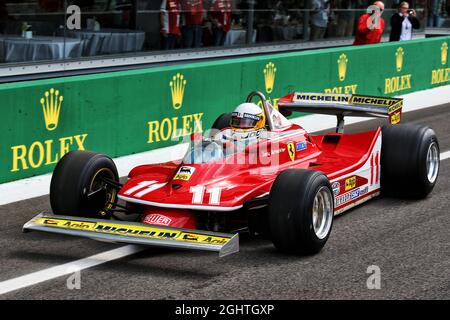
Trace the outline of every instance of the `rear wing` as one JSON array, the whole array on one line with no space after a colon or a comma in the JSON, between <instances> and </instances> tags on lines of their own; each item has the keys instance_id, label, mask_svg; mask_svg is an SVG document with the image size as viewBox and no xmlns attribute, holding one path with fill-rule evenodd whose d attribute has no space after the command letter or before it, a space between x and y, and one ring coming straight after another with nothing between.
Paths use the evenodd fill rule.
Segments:
<instances>
[{"instance_id":1,"label":"rear wing","mask_svg":"<svg viewBox=\"0 0 450 320\"><path fill-rule=\"evenodd\" d=\"M391 124L398 124L401 120L401 112L403 104L403 99L397 98L381 97L353 94L314 93L302 93L292 93L279 99L278 104L279 111L284 115L288 116L295 112L313 113L320 114L336 115L338 120L337 128L336 132L343 132L344 116L371 117L381 117L388 118Z\"/></svg>"}]
</instances>

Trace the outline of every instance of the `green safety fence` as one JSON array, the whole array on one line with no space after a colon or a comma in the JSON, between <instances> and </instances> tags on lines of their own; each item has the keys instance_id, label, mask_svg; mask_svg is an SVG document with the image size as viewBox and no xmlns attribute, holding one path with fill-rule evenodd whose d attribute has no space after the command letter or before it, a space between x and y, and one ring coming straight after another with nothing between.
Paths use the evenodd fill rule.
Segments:
<instances>
[{"instance_id":1,"label":"green safety fence","mask_svg":"<svg viewBox=\"0 0 450 320\"><path fill-rule=\"evenodd\" d=\"M2 123L2 131L0 149L0 183L51 172L58 160L70 150L85 149L105 153L113 157L141 152L174 144L173 138L207 130L220 113L228 112L245 99L248 93L255 90L261 91L276 105L278 98L293 91L352 93L393 96L448 84L450 80L449 63L447 56L450 36L367 46L335 48L194 63L144 69L1 84L0 88Z\"/></svg>"}]
</instances>

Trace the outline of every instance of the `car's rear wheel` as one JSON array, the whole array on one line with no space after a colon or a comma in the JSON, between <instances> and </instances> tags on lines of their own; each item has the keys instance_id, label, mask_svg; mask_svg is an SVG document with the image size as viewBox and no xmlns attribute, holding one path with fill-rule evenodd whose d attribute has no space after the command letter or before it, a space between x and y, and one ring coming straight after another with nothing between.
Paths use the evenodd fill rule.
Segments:
<instances>
[{"instance_id":1,"label":"car's rear wheel","mask_svg":"<svg viewBox=\"0 0 450 320\"><path fill-rule=\"evenodd\" d=\"M334 196L328 179L323 173L314 170L294 169L288 169L279 174L272 187L270 194L268 211L269 219L269 226L271 238L276 248L283 252L301 254L313 254L319 252L323 247L327 241L331 232L334 213Z\"/></svg>"},{"instance_id":2,"label":"car's rear wheel","mask_svg":"<svg viewBox=\"0 0 450 320\"><path fill-rule=\"evenodd\" d=\"M414 198L422 198L427 196L431 192L435 185L439 174L440 156L439 145L435 132L429 127L415 124L402 124L400 125L383 127L382 136L381 167L381 190L383 194L390 196Z\"/></svg>"},{"instance_id":3,"label":"car's rear wheel","mask_svg":"<svg viewBox=\"0 0 450 320\"><path fill-rule=\"evenodd\" d=\"M117 169L112 159L105 155L86 151L73 151L66 154L58 163L54 170L50 187L50 201L52 209L55 214L74 216L97 217L106 218L109 214L109 209L113 208L117 201L117 190L113 184L118 184L119 180Z\"/></svg>"}]
</instances>

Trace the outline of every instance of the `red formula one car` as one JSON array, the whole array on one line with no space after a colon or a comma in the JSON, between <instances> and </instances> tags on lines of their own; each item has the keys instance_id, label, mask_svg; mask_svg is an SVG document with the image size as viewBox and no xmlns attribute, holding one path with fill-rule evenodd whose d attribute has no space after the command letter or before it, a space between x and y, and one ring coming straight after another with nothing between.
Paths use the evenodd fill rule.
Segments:
<instances>
[{"instance_id":1,"label":"red formula one car","mask_svg":"<svg viewBox=\"0 0 450 320\"><path fill-rule=\"evenodd\" d=\"M80 236L106 241L217 251L222 256L239 251L238 233L244 231L269 237L280 251L298 254L310 254L319 252L329 238L332 227L333 217L382 193L393 196L421 198L430 193L436 182L439 170L439 144L434 132L430 127L408 124L400 124L402 99L341 94L293 93L280 99L278 110L272 107L260 92L253 92L247 98L247 103L259 97L264 124L261 129L237 140L229 137L232 114L222 114L212 126L218 132L191 136L188 149L183 159L166 163L141 165L131 170L125 183L121 185L114 162L105 155L84 151L70 152L61 159L54 171L50 188L50 197L53 214L40 214L24 225L24 231L36 230ZM294 112L328 114L337 116L336 132L320 135L308 134L301 126L291 123L286 117ZM345 116L387 117L391 125L369 131L353 134L343 134Z\"/></svg>"}]
</instances>

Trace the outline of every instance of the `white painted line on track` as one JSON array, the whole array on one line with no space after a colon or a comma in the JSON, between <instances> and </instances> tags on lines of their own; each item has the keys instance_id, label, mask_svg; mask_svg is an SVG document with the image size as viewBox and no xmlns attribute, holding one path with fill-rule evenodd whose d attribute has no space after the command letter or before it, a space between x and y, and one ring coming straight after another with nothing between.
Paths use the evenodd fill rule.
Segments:
<instances>
[{"instance_id":1,"label":"white painted line on track","mask_svg":"<svg viewBox=\"0 0 450 320\"><path fill-rule=\"evenodd\" d=\"M104 263L122 258L136 253L148 248L148 247L133 245L127 245L115 249L104 252L85 258L64 264L39 271L1 282L0 283L0 295L5 294L20 289L41 283L42 282L53 279L79 271L99 265Z\"/></svg>"},{"instance_id":2,"label":"white painted line on track","mask_svg":"<svg viewBox=\"0 0 450 320\"><path fill-rule=\"evenodd\" d=\"M80 271L89 268L105 263L132 255L144 250L149 247L133 245L127 245L82 259L71 262L39 271L1 282L0 283L0 295L3 294L30 286L38 284L45 281L54 279L65 275L72 274L76 271ZM450 158L450 151L440 153L440 161Z\"/></svg>"},{"instance_id":3,"label":"white painted line on track","mask_svg":"<svg viewBox=\"0 0 450 320\"><path fill-rule=\"evenodd\" d=\"M2 205L45 195L49 193L51 174L42 175L6 183L0 184L0 205ZM137 165L154 163L155 159L160 163L174 160L181 159L187 148L187 144L179 144L172 146L153 150L136 154L119 157L114 159L119 172L119 176L127 176L131 169ZM449 102L450 90L450 85L448 85L420 91L398 96L404 99L403 113L429 108ZM292 123L299 124L308 132L314 132L329 129L336 126L336 121L335 117L326 115L309 115L307 116L291 119ZM346 125L372 120L374 118L366 117L348 117L345 121Z\"/></svg>"},{"instance_id":4,"label":"white painted line on track","mask_svg":"<svg viewBox=\"0 0 450 320\"><path fill-rule=\"evenodd\" d=\"M450 151L447 151L440 154L440 159L441 161L446 159L450 158Z\"/></svg>"}]
</instances>

